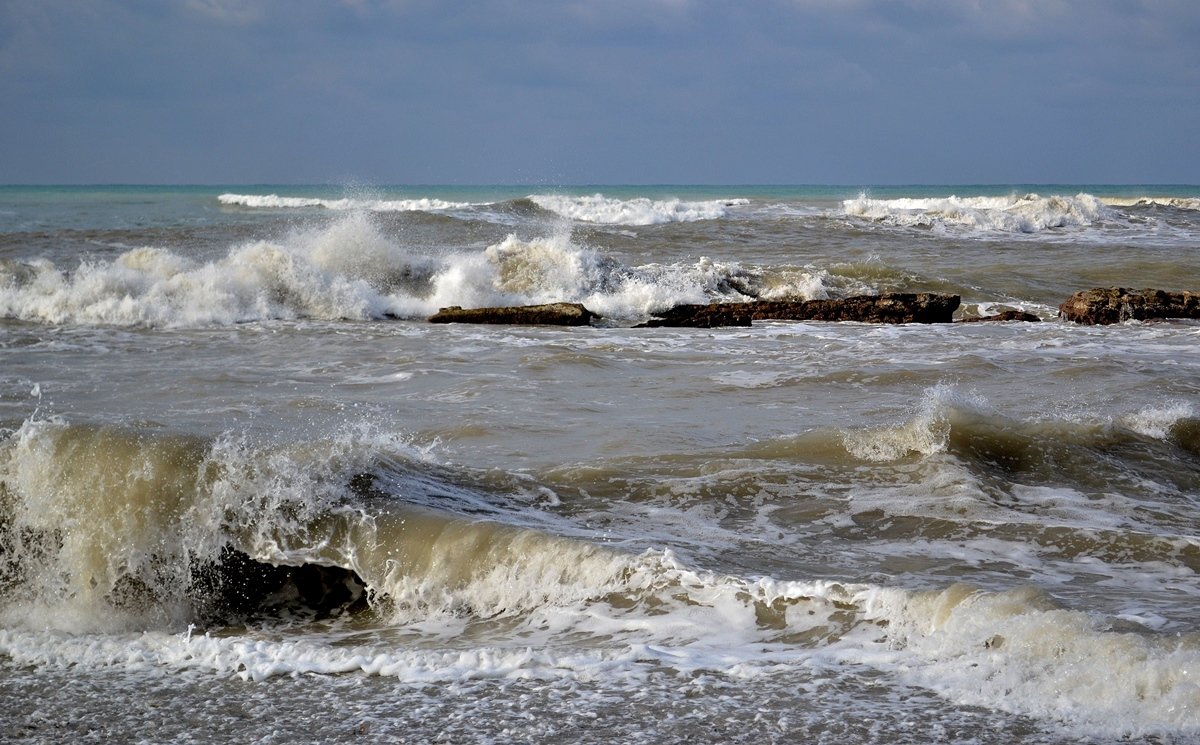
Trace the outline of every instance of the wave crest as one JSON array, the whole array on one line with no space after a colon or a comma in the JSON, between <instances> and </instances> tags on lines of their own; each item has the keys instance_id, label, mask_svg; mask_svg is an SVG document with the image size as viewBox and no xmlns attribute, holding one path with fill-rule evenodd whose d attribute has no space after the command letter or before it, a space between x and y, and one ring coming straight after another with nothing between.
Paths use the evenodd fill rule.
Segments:
<instances>
[{"instance_id":1,"label":"wave crest","mask_svg":"<svg viewBox=\"0 0 1200 745\"><path fill-rule=\"evenodd\" d=\"M724 218L734 208L748 204L750 200L736 199L693 201L685 201L677 199L659 200L640 198L623 200L597 194L589 196L532 195L528 198L543 209L577 221L597 224L643 226L675 222L689 222Z\"/></svg>"},{"instance_id":2,"label":"wave crest","mask_svg":"<svg viewBox=\"0 0 1200 745\"><path fill-rule=\"evenodd\" d=\"M292 209L317 208L340 211L394 212L413 212L417 211L430 212L470 208L478 205L474 203L458 202L426 198L391 200L354 198L332 199L280 196L275 194L259 195L226 193L218 196L218 200L222 205L243 207L255 209Z\"/></svg>"},{"instance_id":3,"label":"wave crest","mask_svg":"<svg viewBox=\"0 0 1200 745\"><path fill-rule=\"evenodd\" d=\"M428 253L411 250L382 232L369 213L351 212L328 224L296 232L280 240L262 240L235 246L221 259L201 263L156 246L130 249L111 261L86 261L72 271L45 260L0 263L0 317L57 324L72 323L157 327L190 327L273 320L365 320L385 318L424 318L446 306L478 307L577 301L610 320L637 320L677 304L781 297L820 298L848 283L820 269L791 267L757 268L702 258L693 262L631 266L572 241L569 225L541 238L511 235L479 252Z\"/></svg>"},{"instance_id":4,"label":"wave crest","mask_svg":"<svg viewBox=\"0 0 1200 745\"><path fill-rule=\"evenodd\" d=\"M1200 198L1194 197L1146 197L1128 198L1106 197L1100 200L1107 205L1118 207L1168 207L1181 210L1194 211L1200 210Z\"/></svg>"},{"instance_id":5,"label":"wave crest","mask_svg":"<svg viewBox=\"0 0 1200 745\"><path fill-rule=\"evenodd\" d=\"M886 200L872 199L865 195L843 202L842 209L845 215L893 226L945 230L952 229L968 231L1009 233L1037 233L1055 228L1085 227L1116 217L1115 213L1096 196L1082 193L1074 196L1054 196L1044 197L1034 194L1020 196L986 197L907 198Z\"/></svg>"}]
</instances>

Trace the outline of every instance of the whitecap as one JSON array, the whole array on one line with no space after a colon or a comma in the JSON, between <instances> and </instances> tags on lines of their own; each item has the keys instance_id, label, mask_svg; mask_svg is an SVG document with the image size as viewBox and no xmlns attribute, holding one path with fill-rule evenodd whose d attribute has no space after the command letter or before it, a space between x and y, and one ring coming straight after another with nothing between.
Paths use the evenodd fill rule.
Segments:
<instances>
[{"instance_id":1,"label":"whitecap","mask_svg":"<svg viewBox=\"0 0 1200 745\"><path fill-rule=\"evenodd\" d=\"M590 196L532 195L528 198L542 208L568 218L582 222L609 225L630 225L641 226L675 222L688 222L717 219L727 216L731 209L749 204L749 200L741 199L686 201L678 199L654 200L646 198L618 199L596 194Z\"/></svg>"}]
</instances>

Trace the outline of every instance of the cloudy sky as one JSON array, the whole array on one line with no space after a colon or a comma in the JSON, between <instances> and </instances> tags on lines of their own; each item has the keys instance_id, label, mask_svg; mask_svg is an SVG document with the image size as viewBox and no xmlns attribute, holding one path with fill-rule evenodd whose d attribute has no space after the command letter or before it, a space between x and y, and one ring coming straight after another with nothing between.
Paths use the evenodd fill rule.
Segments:
<instances>
[{"instance_id":1,"label":"cloudy sky","mask_svg":"<svg viewBox=\"0 0 1200 745\"><path fill-rule=\"evenodd\" d=\"M1200 1L1189 0L475 0L0 0L0 183L486 183L592 184L617 183L1200 183Z\"/></svg>"}]
</instances>

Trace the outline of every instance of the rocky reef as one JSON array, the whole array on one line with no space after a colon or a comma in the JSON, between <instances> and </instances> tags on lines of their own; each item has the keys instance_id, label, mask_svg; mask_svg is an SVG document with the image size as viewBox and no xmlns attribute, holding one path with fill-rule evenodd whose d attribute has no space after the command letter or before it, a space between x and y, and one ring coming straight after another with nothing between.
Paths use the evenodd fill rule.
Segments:
<instances>
[{"instance_id":1,"label":"rocky reef","mask_svg":"<svg viewBox=\"0 0 1200 745\"><path fill-rule=\"evenodd\" d=\"M433 316L428 319L430 323L459 323L535 325L584 326L590 325L591 321L599 316L578 303L554 303L539 305L466 309L456 306L441 309Z\"/></svg>"},{"instance_id":2,"label":"rocky reef","mask_svg":"<svg viewBox=\"0 0 1200 745\"><path fill-rule=\"evenodd\" d=\"M685 327L747 326L754 320L774 320L878 323L895 324L918 323L950 323L954 312L960 304L960 296L931 293L885 293L879 295L813 300L764 300L742 303L722 303L694 305L679 305L661 313L642 325L646 327L680 326Z\"/></svg>"},{"instance_id":3,"label":"rocky reef","mask_svg":"<svg viewBox=\"0 0 1200 745\"><path fill-rule=\"evenodd\" d=\"M1119 287L1107 288L1096 288L1075 293L1059 307L1060 315L1067 320L1082 324L1097 325L1115 324L1130 320L1144 320L1177 318L1190 319L1200 318L1200 294L1188 292L1171 292L1154 289L1132 290Z\"/></svg>"}]
</instances>

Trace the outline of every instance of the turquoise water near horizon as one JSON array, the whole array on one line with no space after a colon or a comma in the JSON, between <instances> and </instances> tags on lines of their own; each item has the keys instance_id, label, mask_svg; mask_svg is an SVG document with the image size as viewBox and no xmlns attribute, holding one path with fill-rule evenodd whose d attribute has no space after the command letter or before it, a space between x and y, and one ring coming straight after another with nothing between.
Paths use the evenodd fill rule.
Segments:
<instances>
[{"instance_id":1,"label":"turquoise water near horizon","mask_svg":"<svg viewBox=\"0 0 1200 745\"><path fill-rule=\"evenodd\" d=\"M544 184L486 185L241 184L179 185L98 184L94 185L0 185L0 233L68 228L114 229L155 226L196 225L228 220L231 208L218 204L215 197L227 193L316 199L375 201L407 199L434 199L481 204L513 200L539 194L571 196L600 195L613 199L690 200L735 199L772 200L828 205L864 196L875 199L1005 196L1036 194L1043 196L1089 194L1099 198L1200 198L1200 185L1140 184L971 184L877 185L623 185L601 184L568 185Z\"/></svg>"}]
</instances>

